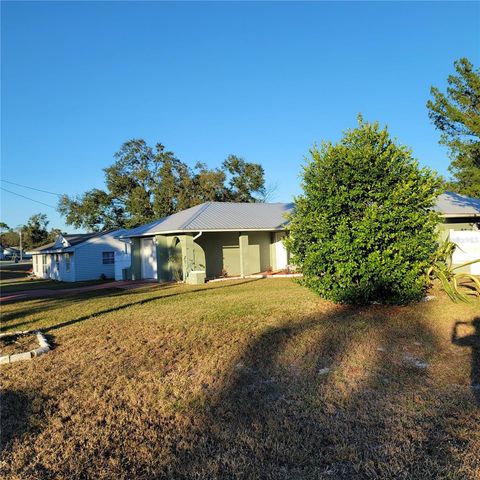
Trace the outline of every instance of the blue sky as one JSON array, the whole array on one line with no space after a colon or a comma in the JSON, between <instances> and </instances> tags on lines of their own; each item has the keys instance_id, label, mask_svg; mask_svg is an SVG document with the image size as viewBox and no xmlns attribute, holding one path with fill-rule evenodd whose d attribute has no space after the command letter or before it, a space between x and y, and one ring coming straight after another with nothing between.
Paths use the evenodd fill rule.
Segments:
<instances>
[{"instance_id":1,"label":"blue sky","mask_svg":"<svg viewBox=\"0 0 480 480\"><path fill-rule=\"evenodd\" d=\"M73 194L104 185L102 169L113 162L113 154L126 139L142 137L152 144L159 141L191 166L198 160L217 167L231 152L264 165L267 183L278 185L271 201L288 201L300 191L298 174L311 143L328 139L336 141L345 129L355 126L357 113L387 125L399 141L410 146L420 162L446 175L448 163L447 151L438 144L438 134L429 121L425 106L431 84L444 89L455 59L466 56L478 67L480 47L480 3L346 3L257 3L51 2L2 2L1 89L1 131L2 179L53 192ZM47 212L51 226L72 231L54 209L1 191L1 219L12 227L25 222L32 213ZM54 206L57 197L2 182L2 187Z\"/></svg>"}]
</instances>

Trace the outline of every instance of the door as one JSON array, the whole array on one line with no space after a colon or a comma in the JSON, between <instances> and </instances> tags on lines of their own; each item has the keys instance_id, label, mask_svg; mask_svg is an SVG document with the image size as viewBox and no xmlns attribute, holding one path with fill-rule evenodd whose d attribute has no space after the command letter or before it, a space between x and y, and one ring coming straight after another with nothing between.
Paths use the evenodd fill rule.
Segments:
<instances>
[{"instance_id":1,"label":"door","mask_svg":"<svg viewBox=\"0 0 480 480\"><path fill-rule=\"evenodd\" d=\"M283 232L281 233L275 233L275 239L276 269L281 270L286 269L288 265L288 254L284 244L282 240L285 236Z\"/></svg>"},{"instance_id":2,"label":"door","mask_svg":"<svg viewBox=\"0 0 480 480\"><path fill-rule=\"evenodd\" d=\"M141 240L141 275L143 279L157 279L157 264L156 249L156 245L153 238L145 238Z\"/></svg>"}]
</instances>

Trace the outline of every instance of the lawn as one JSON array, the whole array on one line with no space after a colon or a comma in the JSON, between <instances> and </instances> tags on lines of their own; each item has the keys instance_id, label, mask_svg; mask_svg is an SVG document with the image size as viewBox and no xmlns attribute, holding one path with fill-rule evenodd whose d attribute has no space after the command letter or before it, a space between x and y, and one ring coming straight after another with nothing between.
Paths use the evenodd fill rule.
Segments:
<instances>
[{"instance_id":1,"label":"lawn","mask_svg":"<svg viewBox=\"0 0 480 480\"><path fill-rule=\"evenodd\" d=\"M95 280L76 282L67 282L41 279L29 277L27 272L32 268L32 263L24 263L14 264L8 263L6 264L0 264L0 293L4 294L30 290L45 289L51 290L72 288L98 284L107 282L113 280Z\"/></svg>"},{"instance_id":2,"label":"lawn","mask_svg":"<svg viewBox=\"0 0 480 480\"><path fill-rule=\"evenodd\" d=\"M127 292L93 292L74 297L38 300L4 305L2 330L41 328L56 348L38 359L2 367L2 435L0 476L11 479L121 479L146 478L398 479L480 479L480 392L470 386L479 374L480 344L470 325L461 325L457 334L465 340L452 343L452 332L456 321L471 322L480 313L480 303L454 305L440 292L434 290L435 300L405 307L385 306L356 307L336 306L322 300L288 278L221 282L204 286L173 285Z\"/></svg>"}]
</instances>

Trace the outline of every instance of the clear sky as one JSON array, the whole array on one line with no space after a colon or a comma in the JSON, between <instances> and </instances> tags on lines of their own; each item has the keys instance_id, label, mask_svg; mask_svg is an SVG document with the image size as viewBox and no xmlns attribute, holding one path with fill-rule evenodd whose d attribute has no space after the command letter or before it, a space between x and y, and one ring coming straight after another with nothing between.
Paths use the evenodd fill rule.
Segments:
<instances>
[{"instance_id":1,"label":"clear sky","mask_svg":"<svg viewBox=\"0 0 480 480\"><path fill-rule=\"evenodd\" d=\"M104 185L102 169L113 162L113 154L127 138L143 138L152 144L159 141L190 165L200 161L218 167L230 152L265 166L267 184L278 184L271 201L290 201L300 190L298 177L303 159L312 143L323 139L338 140L343 130L355 126L358 111L367 119L387 124L399 141L412 147L419 161L446 175L448 163L447 151L438 144L438 134L429 121L425 106L431 84L444 88L454 60L466 55L477 67L480 62L480 3L346 3L257 3L51 2L2 2L1 89L1 133L2 179L53 192L73 194ZM12 227L25 222L32 213L46 212L53 226L72 231L53 208L1 191L1 219ZM55 206L55 196L1 182L1 187Z\"/></svg>"}]
</instances>

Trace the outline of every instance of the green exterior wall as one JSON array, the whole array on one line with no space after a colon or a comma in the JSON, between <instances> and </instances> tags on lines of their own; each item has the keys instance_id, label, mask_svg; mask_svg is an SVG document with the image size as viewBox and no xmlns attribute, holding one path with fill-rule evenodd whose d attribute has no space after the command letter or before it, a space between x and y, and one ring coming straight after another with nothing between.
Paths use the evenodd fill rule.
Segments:
<instances>
[{"instance_id":1,"label":"green exterior wall","mask_svg":"<svg viewBox=\"0 0 480 480\"><path fill-rule=\"evenodd\" d=\"M200 235L194 242L193 237L197 234L173 235L155 235L158 282L173 281L171 280L186 281L190 270L205 270L208 278L218 278L225 274L229 276L244 276L261 272L275 266L275 249L272 245L273 237L272 232L211 232ZM140 238L134 238L132 244L132 279L141 279L141 267Z\"/></svg>"},{"instance_id":2,"label":"green exterior wall","mask_svg":"<svg viewBox=\"0 0 480 480\"><path fill-rule=\"evenodd\" d=\"M475 225L480 223L480 218L471 217L473 218L444 219L439 225L438 228L440 240L445 240L447 237L450 229L461 231L471 231L476 229Z\"/></svg>"},{"instance_id":3,"label":"green exterior wall","mask_svg":"<svg viewBox=\"0 0 480 480\"><path fill-rule=\"evenodd\" d=\"M137 280L141 279L141 255L140 242L140 238L133 238L131 248L131 272L132 280Z\"/></svg>"},{"instance_id":4,"label":"green exterior wall","mask_svg":"<svg viewBox=\"0 0 480 480\"><path fill-rule=\"evenodd\" d=\"M198 233L178 235L156 235L157 273L159 282L176 280L181 281L186 281L190 270L205 270L207 278L218 278L225 275L232 276L245 276L277 268L276 250L275 241L276 237L275 232L254 231L256 232L210 232L202 233L196 240L192 240ZM446 238L450 229L459 230L475 230L475 226L479 221L478 217L459 219L446 219L437 226L440 239ZM140 238L132 238L132 256L131 275L134 280L141 278Z\"/></svg>"},{"instance_id":5,"label":"green exterior wall","mask_svg":"<svg viewBox=\"0 0 480 480\"><path fill-rule=\"evenodd\" d=\"M240 253L239 236L238 232L208 232L202 234L195 242L202 250L204 257L203 263L206 267L206 273L208 278L217 278L222 276L222 270L226 271L228 275L232 276L241 274L240 267Z\"/></svg>"}]
</instances>

